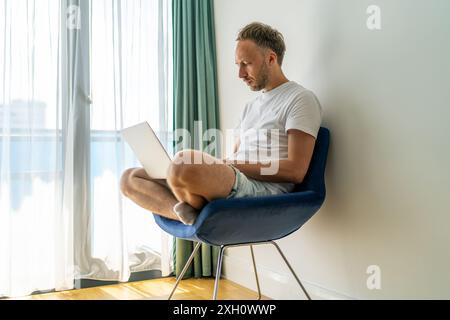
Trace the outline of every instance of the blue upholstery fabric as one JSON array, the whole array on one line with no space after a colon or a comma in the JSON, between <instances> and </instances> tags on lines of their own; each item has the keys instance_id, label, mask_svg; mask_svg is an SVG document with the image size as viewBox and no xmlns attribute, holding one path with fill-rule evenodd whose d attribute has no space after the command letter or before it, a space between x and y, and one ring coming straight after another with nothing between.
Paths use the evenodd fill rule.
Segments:
<instances>
[{"instance_id":1,"label":"blue upholstery fabric","mask_svg":"<svg viewBox=\"0 0 450 320\"><path fill-rule=\"evenodd\" d=\"M164 218L158 215L154 215L156 223L166 232L176 237L188 240L197 241L216 246L262 242L280 239L296 231L318 211L324 202L326 191L324 177L329 145L330 134L328 129L320 128L314 152L308 172L302 184L298 185L292 193L274 196L247 198L223 199L211 202L202 210L194 225L188 226L176 221Z\"/></svg>"}]
</instances>

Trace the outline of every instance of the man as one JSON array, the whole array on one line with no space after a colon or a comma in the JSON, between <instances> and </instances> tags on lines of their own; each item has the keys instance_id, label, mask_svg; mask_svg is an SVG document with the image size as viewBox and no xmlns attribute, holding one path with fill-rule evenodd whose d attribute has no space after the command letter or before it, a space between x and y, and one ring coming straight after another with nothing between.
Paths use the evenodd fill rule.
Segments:
<instances>
[{"instance_id":1,"label":"man","mask_svg":"<svg viewBox=\"0 0 450 320\"><path fill-rule=\"evenodd\" d=\"M252 23L241 30L237 38L236 63L239 69L239 77L254 91L262 91L261 95L246 105L237 129L239 135L234 148L234 155L224 160L216 159L199 151L187 150L177 153L169 170L167 180L151 180L142 168L128 169L122 176L121 187L123 194L145 209L173 220L177 220L189 225L194 223L199 211L209 202L217 199L281 194L292 191L295 185L301 183L308 169L321 123L322 109L314 94L296 83L288 80L281 69L286 49L283 37L277 30L260 23ZM258 131L275 132L270 142L259 139ZM191 164L181 160L189 158L194 159L199 156L205 160L202 164ZM263 170L275 165L277 170L270 174L265 174ZM266 154L263 161L258 162L262 153Z\"/></svg>"}]
</instances>

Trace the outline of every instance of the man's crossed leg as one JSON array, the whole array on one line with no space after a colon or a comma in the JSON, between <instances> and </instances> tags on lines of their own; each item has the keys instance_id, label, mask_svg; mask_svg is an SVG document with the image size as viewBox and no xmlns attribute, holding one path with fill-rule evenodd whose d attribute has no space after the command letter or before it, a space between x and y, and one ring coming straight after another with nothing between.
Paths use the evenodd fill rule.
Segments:
<instances>
[{"instance_id":1,"label":"man's crossed leg","mask_svg":"<svg viewBox=\"0 0 450 320\"><path fill-rule=\"evenodd\" d=\"M197 214L207 203L214 200L228 197L235 182L235 173L233 169L222 161L207 154L192 150L188 150L177 153L168 171L167 180L152 180L142 168L127 169L121 177L121 191L127 197L143 208L167 218L191 224L192 216ZM195 164L194 160L202 159L201 164ZM182 218L184 214L186 219Z\"/></svg>"}]
</instances>

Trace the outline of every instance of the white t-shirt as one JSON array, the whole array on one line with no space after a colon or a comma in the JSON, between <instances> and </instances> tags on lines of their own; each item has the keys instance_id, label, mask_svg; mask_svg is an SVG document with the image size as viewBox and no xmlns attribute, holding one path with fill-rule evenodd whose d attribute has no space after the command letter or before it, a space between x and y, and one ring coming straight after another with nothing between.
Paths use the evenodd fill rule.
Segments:
<instances>
[{"instance_id":1,"label":"white t-shirt","mask_svg":"<svg viewBox=\"0 0 450 320\"><path fill-rule=\"evenodd\" d=\"M288 138L287 131L291 129L296 129L309 134L317 138L318 133L321 126L323 111L321 106L316 96L311 92L295 82L290 81L268 92L264 92L255 99L246 105L243 112L238 125L234 128L235 136L239 136L241 143L237 152L228 158L234 160L264 162L263 161L288 159ZM289 184L281 184L286 185L290 188Z\"/></svg>"}]
</instances>

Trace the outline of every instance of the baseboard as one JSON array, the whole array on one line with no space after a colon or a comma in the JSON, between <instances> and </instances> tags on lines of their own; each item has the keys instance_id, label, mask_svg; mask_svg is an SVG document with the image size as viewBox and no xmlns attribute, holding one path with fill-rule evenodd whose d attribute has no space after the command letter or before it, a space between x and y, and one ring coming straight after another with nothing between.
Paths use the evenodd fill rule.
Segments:
<instances>
[{"instance_id":1,"label":"baseboard","mask_svg":"<svg viewBox=\"0 0 450 320\"><path fill-rule=\"evenodd\" d=\"M279 271L275 271L263 266L257 264L258 276L262 294L276 300L301 300L306 298L294 277L289 273L283 273ZM257 291L255 276L251 259L248 260L233 256L228 255L224 257L223 266L223 277L227 279L252 290ZM300 279L306 290L313 300L354 300L356 299L329 289L303 279Z\"/></svg>"}]
</instances>

